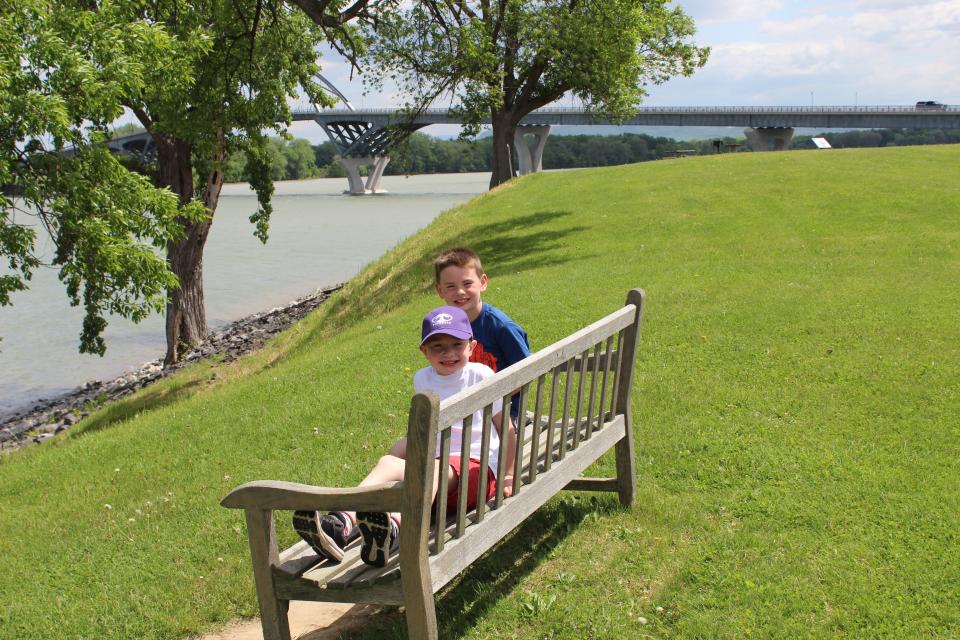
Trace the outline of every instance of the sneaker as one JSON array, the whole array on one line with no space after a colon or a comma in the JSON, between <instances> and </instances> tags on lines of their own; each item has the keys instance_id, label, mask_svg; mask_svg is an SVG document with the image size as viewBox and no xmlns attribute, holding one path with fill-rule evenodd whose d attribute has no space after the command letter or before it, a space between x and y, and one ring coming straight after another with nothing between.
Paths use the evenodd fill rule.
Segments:
<instances>
[{"instance_id":1,"label":"sneaker","mask_svg":"<svg viewBox=\"0 0 960 640\"><path fill-rule=\"evenodd\" d=\"M362 512L357 514L357 526L362 537L361 559L365 564L377 567L385 566L389 556L397 551L399 547L399 529L397 523L385 512Z\"/></svg>"},{"instance_id":2,"label":"sneaker","mask_svg":"<svg viewBox=\"0 0 960 640\"><path fill-rule=\"evenodd\" d=\"M357 527L348 527L343 517L333 514L320 515L318 511L295 511L293 518L293 527L297 532L312 548L320 556L338 562L342 561L345 547L358 535Z\"/></svg>"}]
</instances>

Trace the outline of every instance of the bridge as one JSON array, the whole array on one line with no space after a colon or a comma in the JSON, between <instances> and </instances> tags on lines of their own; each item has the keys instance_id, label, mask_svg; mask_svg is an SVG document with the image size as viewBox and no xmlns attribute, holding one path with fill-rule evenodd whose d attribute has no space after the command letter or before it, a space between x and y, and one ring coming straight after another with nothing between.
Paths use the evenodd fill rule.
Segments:
<instances>
[{"instance_id":1,"label":"bridge","mask_svg":"<svg viewBox=\"0 0 960 640\"><path fill-rule=\"evenodd\" d=\"M517 173L521 175L541 170L543 151L551 125L614 125L743 127L754 151L786 150L796 128L919 128L960 129L960 105L921 104L906 106L758 106L640 107L634 116L622 123L615 123L573 107L548 107L534 111L522 119L513 140L518 162ZM412 114L396 108L353 109L345 99L346 108L326 109L294 107L293 121L315 121L322 127L339 153L339 160L348 173L349 193L359 195L379 192L379 183L389 159L389 151L416 130L435 124L461 124L462 120L449 109L431 108ZM142 133L115 139L110 144L116 151L146 155L151 153L149 135ZM359 169L364 166L370 167L365 181Z\"/></svg>"}]
</instances>

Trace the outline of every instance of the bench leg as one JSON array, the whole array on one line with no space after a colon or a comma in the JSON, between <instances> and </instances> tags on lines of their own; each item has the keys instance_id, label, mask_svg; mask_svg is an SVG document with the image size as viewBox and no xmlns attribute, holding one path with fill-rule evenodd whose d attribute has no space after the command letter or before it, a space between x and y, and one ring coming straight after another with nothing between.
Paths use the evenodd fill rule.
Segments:
<instances>
[{"instance_id":1,"label":"bench leg","mask_svg":"<svg viewBox=\"0 0 960 640\"><path fill-rule=\"evenodd\" d=\"M409 640L438 640L438 633L435 606L433 595L428 591L424 594L419 593L415 595L405 594L406 620Z\"/></svg>"},{"instance_id":2,"label":"bench leg","mask_svg":"<svg viewBox=\"0 0 960 640\"><path fill-rule=\"evenodd\" d=\"M626 508L634 506L636 490L636 465L634 455L633 433L629 411L625 417L626 425L624 437L615 445L615 450L617 477L617 489L621 505Z\"/></svg>"},{"instance_id":3,"label":"bench leg","mask_svg":"<svg viewBox=\"0 0 960 640\"><path fill-rule=\"evenodd\" d=\"M271 511L247 509L246 517L250 547L264 640L290 640L288 613L289 601L277 599L274 594L272 572L271 567L278 563L278 554L275 529Z\"/></svg>"}]
</instances>

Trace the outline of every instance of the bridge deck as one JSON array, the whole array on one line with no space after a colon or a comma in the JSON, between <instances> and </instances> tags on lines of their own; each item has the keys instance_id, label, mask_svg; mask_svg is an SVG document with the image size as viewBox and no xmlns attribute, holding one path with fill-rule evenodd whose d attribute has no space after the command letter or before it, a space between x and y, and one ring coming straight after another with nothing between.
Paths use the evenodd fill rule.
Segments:
<instances>
[{"instance_id":1,"label":"bridge deck","mask_svg":"<svg viewBox=\"0 0 960 640\"><path fill-rule=\"evenodd\" d=\"M960 128L960 106L945 106L941 109L918 109L914 106L824 106L820 107L772 106L751 107L745 106L721 107L645 107L638 109L635 116L621 123L588 114L582 108L550 107L534 111L522 120L522 124L535 125L609 125L613 124L659 126L802 127L847 128ZM315 110L303 109L293 112L294 121L334 122L363 121L379 126L406 121L402 110L391 108L354 110L344 109ZM422 126L428 124L460 124L462 120L446 108L431 108L419 113L413 121Z\"/></svg>"}]
</instances>

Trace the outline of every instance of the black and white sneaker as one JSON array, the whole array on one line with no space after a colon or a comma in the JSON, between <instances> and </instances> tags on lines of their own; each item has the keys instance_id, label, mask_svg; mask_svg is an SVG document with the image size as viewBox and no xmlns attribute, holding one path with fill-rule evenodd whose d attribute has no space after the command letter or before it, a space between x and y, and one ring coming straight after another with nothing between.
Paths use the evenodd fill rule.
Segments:
<instances>
[{"instance_id":1,"label":"black and white sneaker","mask_svg":"<svg viewBox=\"0 0 960 640\"><path fill-rule=\"evenodd\" d=\"M359 512L357 516L357 526L362 537L361 560L366 564L376 567L381 567L385 566L390 555L396 552L399 547L399 529L397 523L385 512Z\"/></svg>"},{"instance_id":2,"label":"black and white sneaker","mask_svg":"<svg viewBox=\"0 0 960 640\"><path fill-rule=\"evenodd\" d=\"M357 528L348 524L349 516L332 513L321 515L316 511L296 511L293 516L293 527L297 532L313 549L320 556L338 562L342 561L345 547L359 534Z\"/></svg>"}]
</instances>

